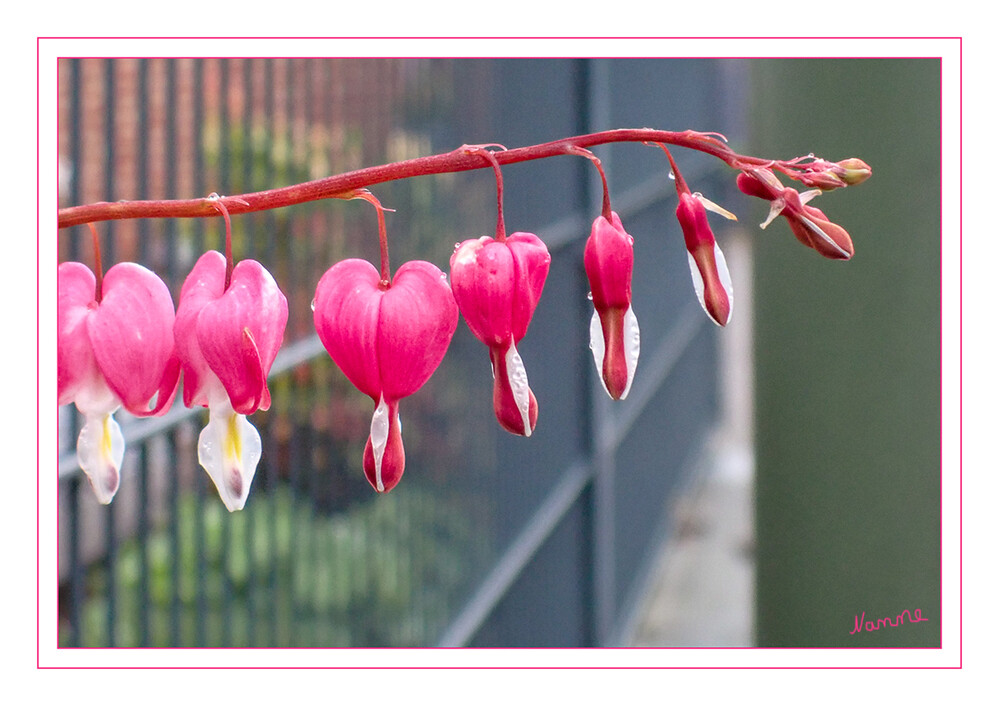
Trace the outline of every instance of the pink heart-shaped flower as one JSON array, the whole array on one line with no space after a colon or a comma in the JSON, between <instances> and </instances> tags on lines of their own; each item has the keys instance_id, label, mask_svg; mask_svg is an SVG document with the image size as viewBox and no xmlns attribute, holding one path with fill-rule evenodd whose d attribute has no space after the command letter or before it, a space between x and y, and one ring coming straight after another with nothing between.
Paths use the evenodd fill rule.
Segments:
<instances>
[{"instance_id":1,"label":"pink heart-shaped flower","mask_svg":"<svg viewBox=\"0 0 999 706\"><path fill-rule=\"evenodd\" d=\"M314 305L314 320L319 337L334 361L352 383L376 403L371 433L364 457L365 474L379 493L389 490L397 483L403 472L404 458L398 415L398 400L415 392L427 381L442 361L457 325L458 309L443 273L428 261L410 261L401 266L390 283L383 282L373 264L361 259L348 259L333 266L322 277L317 287Z\"/></svg>"},{"instance_id":2,"label":"pink heart-shaped flower","mask_svg":"<svg viewBox=\"0 0 999 706\"><path fill-rule=\"evenodd\" d=\"M175 328L178 350L184 370L184 401L187 406L210 406L212 396L227 395L234 410L240 414L247 415L271 405L266 379L282 342L288 315L287 301L269 272L256 260L242 260L233 267L229 288L225 288L225 257L215 251L209 251L200 258L183 285Z\"/></svg>"},{"instance_id":3,"label":"pink heart-shaped flower","mask_svg":"<svg viewBox=\"0 0 999 706\"><path fill-rule=\"evenodd\" d=\"M489 348L494 378L494 412L502 427L512 433L529 436L535 427L538 411L537 401L529 386L525 367L516 346L526 333L535 309L540 299L550 266L550 255L545 244L535 234L519 232L498 241L488 236L467 240L457 246L450 259L452 287L455 299L472 333Z\"/></svg>"}]
</instances>

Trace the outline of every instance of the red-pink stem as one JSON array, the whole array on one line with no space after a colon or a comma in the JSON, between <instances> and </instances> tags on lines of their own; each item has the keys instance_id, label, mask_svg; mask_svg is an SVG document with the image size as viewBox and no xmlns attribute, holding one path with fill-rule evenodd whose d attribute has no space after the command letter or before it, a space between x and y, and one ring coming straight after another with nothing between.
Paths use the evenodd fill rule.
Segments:
<instances>
[{"instance_id":1,"label":"red-pink stem","mask_svg":"<svg viewBox=\"0 0 999 706\"><path fill-rule=\"evenodd\" d=\"M573 145L567 147L567 152L589 159L594 165L598 171L602 182L603 195L602 202L602 215L607 221L611 221L612 211L607 178L600 159L590 151Z\"/></svg>"},{"instance_id":2,"label":"red-pink stem","mask_svg":"<svg viewBox=\"0 0 999 706\"><path fill-rule=\"evenodd\" d=\"M227 291L230 285L234 264L232 249L231 224L228 209L222 201L223 198L214 193L209 196L209 199L216 210L222 214L225 226L225 247L226 269L224 287L224 291Z\"/></svg>"},{"instance_id":3,"label":"red-pink stem","mask_svg":"<svg viewBox=\"0 0 999 706\"><path fill-rule=\"evenodd\" d=\"M690 194L690 190L682 176L668 148L663 143L656 143L665 153L670 163L678 195L685 193Z\"/></svg>"},{"instance_id":4,"label":"red-pink stem","mask_svg":"<svg viewBox=\"0 0 999 706\"><path fill-rule=\"evenodd\" d=\"M490 166L477 154L460 148L454 151L361 169L299 184L225 198L231 214L236 214L267 210L333 197L380 183L419 176L475 170ZM693 131L675 132L646 129L619 129L571 137L541 144L493 152L498 166L564 155L570 147L586 148L602 144L626 142L654 143L661 142L697 150L715 156L734 168L772 165L774 161L743 156L735 153L723 142L709 135ZM192 199L103 202L60 209L58 213L58 227L63 228L92 222L121 219L183 217L211 217L218 212L210 200L203 198Z\"/></svg>"},{"instance_id":5,"label":"red-pink stem","mask_svg":"<svg viewBox=\"0 0 999 706\"><path fill-rule=\"evenodd\" d=\"M95 301L99 303L102 301L102 294L103 272L100 249L99 239L96 228L93 223L88 223L92 236L92 241L94 253L95 265L95 277L96 281L95 288Z\"/></svg>"},{"instance_id":6,"label":"red-pink stem","mask_svg":"<svg viewBox=\"0 0 999 706\"><path fill-rule=\"evenodd\" d=\"M504 242L506 237L505 224L503 212L503 181L502 172L496 157L493 151L486 149L490 146L497 146L504 150L501 145L467 145L461 148L471 154L478 154L485 158L493 168L496 182L497 198L497 221L495 239L500 242Z\"/></svg>"}]
</instances>

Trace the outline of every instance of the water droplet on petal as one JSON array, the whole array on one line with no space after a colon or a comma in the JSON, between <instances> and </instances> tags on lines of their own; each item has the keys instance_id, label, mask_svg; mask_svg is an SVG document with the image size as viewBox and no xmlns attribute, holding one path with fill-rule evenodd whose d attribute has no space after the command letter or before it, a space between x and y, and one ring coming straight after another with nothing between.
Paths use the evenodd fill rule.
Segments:
<instances>
[{"instance_id":1,"label":"water droplet on petal","mask_svg":"<svg viewBox=\"0 0 999 706\"><path fill-rule=\"evenodd\" d=\"M676 177L675 176L674 172L671 170L668 175L670 180L675 180Z\"/></svg>"},{"instance_id":2,"label":"water droplet on petal","mask_svg":"<svg viewBox=\"0 0 999 706\"><path fill-rule=\"evenodd\" d=\"M314 298L311 302L310 306L312 311L314 312L316 309L316 301Z\"/></svg>"},{"instance_id":3,"label":"water droplet on petal","mask_svg":"<svg viewBox=\"0 0 999 706\"><path fill-rule=\"evenodd\" d=\"M591 301L593 300L593 296L592 291L588 292L587 293L587 299Z\"/></svg>"}]
</instances>

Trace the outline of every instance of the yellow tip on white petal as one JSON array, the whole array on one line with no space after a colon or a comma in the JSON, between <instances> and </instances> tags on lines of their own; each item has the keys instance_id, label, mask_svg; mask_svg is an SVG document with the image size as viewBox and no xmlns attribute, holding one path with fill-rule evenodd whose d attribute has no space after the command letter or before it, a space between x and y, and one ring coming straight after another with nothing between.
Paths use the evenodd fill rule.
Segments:
<instances>
[{"instance_id":1,"label":"yellow tip on white petal","mask_svg":"<svg viewBox=\"0 0 999 706\"><path fill-rule=\"evenodd\" d=\"M119 426L111 414L102 414L86 415L85 424L78 437L77 452L79 465L86 474L99 502L103 504L109 504L118 489L120 481L120 470L124 453L124 440Z\"/></svg>"},{"instance_id":2,"label":"yellow tip on white petal","mask_svg":"<svg viewBox=\"0 0 999 706\"><path fill-rule=\"evenodd\" d=\"M240 510L244 507L262 450L259 434L243 415L235 413L227 402L210 408L209 424L203 429L199 438L198 458L215 485L222 501L230 512Z\"/></svg>"}]
</instances>

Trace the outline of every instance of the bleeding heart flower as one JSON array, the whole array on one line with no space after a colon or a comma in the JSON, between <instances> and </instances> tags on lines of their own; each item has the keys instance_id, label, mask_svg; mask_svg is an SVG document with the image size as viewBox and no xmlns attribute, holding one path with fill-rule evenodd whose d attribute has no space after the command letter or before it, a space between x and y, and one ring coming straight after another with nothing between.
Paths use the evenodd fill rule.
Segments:
<instances>
[{"instance_id":1,"label":"bleeding heart flower","mask_svg":"<svg viewBox=\"0 0 999 706\"><path fill-rule=\"evenodd\" d=\"M640 335L638 323L631 304L631 280L634 260L633 239L625 230L616 212L611 212L610 222L602 214L594 222L584 250L584 265L590 285L592 299L595 309L590 328L591 348L603 386L613 400L626 399L633 381L640 349Z\"/></svg>"},{"instance_id":2,"label":"bleeding heart flower","mask_svg":"<svg viewBox=\"0 0 999 706\"><path fill-rule=\"evenodd\" d=\"M213 480L224 503L230 511L243 509L261 452L260 436L245 417L260 409L269 409L271 397L265 381L282 342L288 315L287 301L273 278L259 262L244 259L233 267L229 287L225 287L226 259L220 252L209 251L200 258L183 284L174 330L184 375L184 404L189 407L198 405L209 407L209 423L199 436L199 461Z\"/></svg>"},{"instance_id":3,"label":"bleeding heart flower","mask_svg":"<svg viewBox=\"0 0 999 706\"><path fill-rule=\"evenodd\" d=\"M60 405L73 402L86 419L77 442L78 459L101 504L110 503L119 486L125 440L112 414L122 405L135 416L161 415L168 409L176 393L179 365L174 348L174 307L168 288L154 273L135 263L120 263L112 267L103 278L100 295L96 290L96 277L89 268L79 262L66 262L58 267L58 401Z\"/></svg>"},{"instance_id":4,"label":"bleeding heart flower","mask_svg":"<svg viewBox=\"0 0 999 706\"><path fill-rule=\"evenodd\" d=\"M679 194L679 202L676 213L683 232L690 270L695 293L705 312L719 325L725 326L731 318L733 295L732 282L723 253L717 244L707 221L705 198L686 192Z\"/></svg>"},{"instance_id":5,"label":"bleeding heart flower","mask_svg":"<svg viewBox=\"0 0 999 706\"><path fill-rule=\"evenodd\" d=\"M702 307L712 320L723 327L731 319L733 292L731 279L724 256L716 241L708 223L706 212L710 210L731 220L737 220L733 214L697 193L692 193L666 145L658 144L668 157L671 166L679 201L676 212L684 236L685 246L688 252L688 262L695 293Z\"/></svg>"},{"instance_id":6,"label":"bleeding heart flower","mask_svg":"<svg viewBox=\"0 0 999 706\"><path fill-rule=\"evenodd\" d=\"M332 359L354 385L375 402L370 434L362 457L365 475L377 492L388 492L398 483L404 471L405 459L398 408L400 399L414 393L426 383L443 359L457 325L458 310L443 273L430 262L413 261L403 264L390 282L383 280L373 265L362 258L338 262L325 273L318 284L313 308L315 325L320 338Z\"/></svg>"},{"instance_id":7,"label":"bleeding heart flower","mask_svg":"<svg viewBox=\"0 0 999 706\"><path fill-rule=\"evenodd\" d=\"M495 414L502 427L512 433L529 436L535 428L538 411L537 401L529 386L525 367L516 347L525 334L543 290L551 259L546 246L536 235L520 232L499 240L488 236L467 240L458 245L450 260L452 289L459 308L474 335L489 347L494 379L493 401Z\"/></svg>"},{"instance_id":8,"label":"bleeding heart flower","mask_svg":"<svg viewBox=\"0 0 999 706\"><path fill-rule=\"evenodd\" d=\"M795 188L784 187L772 172L766 169L756 169L740 173L737 178L737 186L744 193L770 201L770 213L760 228L765 228L778 216L785 216L797 240L830 259L848 260L855 254L852 240L846 230L834 223L818 208L805 204L822 192L818 189L799 193ZM856 183L860 183L866 176L849 176ZM858 166L856 172L863 172ZM867 167L867 177L871 173Z\"/></svg>"}]
</instances>

